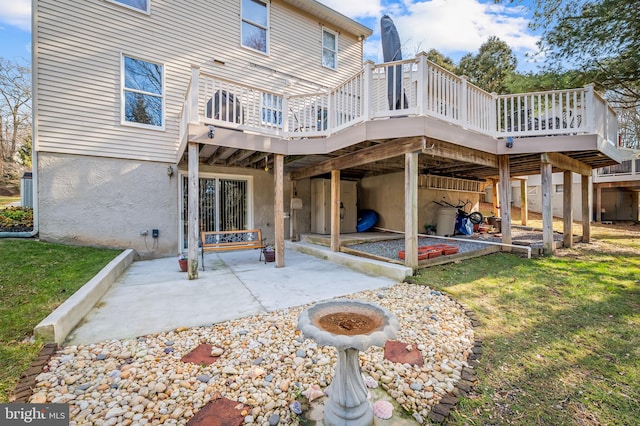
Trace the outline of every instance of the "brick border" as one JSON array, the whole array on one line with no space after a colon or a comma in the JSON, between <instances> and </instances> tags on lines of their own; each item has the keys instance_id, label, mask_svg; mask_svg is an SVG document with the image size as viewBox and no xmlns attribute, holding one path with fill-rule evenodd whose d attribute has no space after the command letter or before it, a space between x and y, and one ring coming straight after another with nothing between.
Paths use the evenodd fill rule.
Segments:
<instances>
[{"instance_id":1,"label":"brick border","mask_svg":"<svg viewBox=\"0 0 640 426\"><path fill-rule=\"evenodd\" d=\"M17 384L9 396L9 402L22 403L26 403L33 394L33 390L36 384L35 379L42 372L44 367L49 361L51 357L55 354L58 349L58 345L55 343L48 343L41 349L36 359L32 362L30 367L21 375Z\"/></svg>"},{"instance_id":2,"label":"brick border","mask_svg":"<svg viewBox=\"0 0 640 426\"><path fill-rule=\"evenodd\" d=\"M462 369L461 378L456 384L453 391L453 395L446 395L442 397L438 403L434 406L429 414L429 419L436 423L442 423L447 418L451 411L460 400L462 398L467 397L472 390L473 386L477 383L477 378L474 370L479 364L479 359L482 354L482 349L483 339L476 336L471 352L467 358L469 366ZM457 301L450 295L446 294L446 296L455 301L458 305L464 309L464 313L470 320L475 333L481 327L481 323L475 312L463 304Z\"/></svg>"}]
</instances>

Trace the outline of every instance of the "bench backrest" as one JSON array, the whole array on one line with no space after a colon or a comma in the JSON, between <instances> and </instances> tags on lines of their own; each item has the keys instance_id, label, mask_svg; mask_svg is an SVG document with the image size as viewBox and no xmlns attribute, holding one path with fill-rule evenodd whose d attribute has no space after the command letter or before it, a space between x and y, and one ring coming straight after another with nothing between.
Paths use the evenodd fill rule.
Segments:
<instances>
[{"instance_id":1,"label":"bench backrest","mask_svg":"<svg viewBox=\"0 0 640 426\"><path fill-rule=\"evenodd\" d=\"M251 230L218 231L206 231L201 233L202 243L202 247L244 247L262 247L263 242L260 228Z\"/></svg>"}]
</instances>

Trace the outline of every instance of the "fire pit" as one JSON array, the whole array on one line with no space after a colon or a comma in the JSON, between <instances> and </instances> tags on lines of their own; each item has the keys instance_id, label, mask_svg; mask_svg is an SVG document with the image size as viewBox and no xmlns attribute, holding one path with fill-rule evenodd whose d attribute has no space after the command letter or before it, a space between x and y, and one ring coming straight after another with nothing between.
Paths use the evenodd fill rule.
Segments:
<instances>
[{"instance_id":1,"label":"fire pit","mask_svg":"<svg viewBox=\"0 0 640 426\"><path fill-rule=\"evenodd\" d=\"M298 327L307 338L311 338L321 345L335 346L337 350L337 362L332 383L328 389L328 400L325 405L324 420L326 425L373 425L373 409L367 398L368 393L362 378L359 361L359 351L364 351L371 346L383 347L386 341L395 337L400 325L394 314L383 308L367 302L352 300L336 300L316 304L303 311L298 318Z\"/></svg>"}]
</instances>

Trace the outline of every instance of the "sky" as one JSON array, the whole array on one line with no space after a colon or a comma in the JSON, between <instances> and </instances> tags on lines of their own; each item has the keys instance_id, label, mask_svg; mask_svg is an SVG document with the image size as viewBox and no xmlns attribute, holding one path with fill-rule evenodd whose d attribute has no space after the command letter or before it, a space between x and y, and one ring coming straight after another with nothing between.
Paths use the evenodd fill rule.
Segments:
<instances>
[{"instance_id":1,"label":"sky","mask_svg":"<svg viewBox=\"0 0 640 426\"><path fill-rule=\"evenodd\" d=\"M480 46L491 36L497 36L511 47L518 60L518 70L523 72L536 71L538 65L529 58L536 53L539 37L527 27L533 11L529 7L533 0L521 0L515 5L504 0L498 5L491 0L317 0L322 3L365 25L374 31L365 43L365 59L382 62L379 21L385 13L392 18L398 30L405 59L419 52L435 49L457 62L466 53L476 54ZM31 46L30 33L30 18L31 0L0 0L0 57L20 63L29 63Z\"/></svg>"}]
</instances>

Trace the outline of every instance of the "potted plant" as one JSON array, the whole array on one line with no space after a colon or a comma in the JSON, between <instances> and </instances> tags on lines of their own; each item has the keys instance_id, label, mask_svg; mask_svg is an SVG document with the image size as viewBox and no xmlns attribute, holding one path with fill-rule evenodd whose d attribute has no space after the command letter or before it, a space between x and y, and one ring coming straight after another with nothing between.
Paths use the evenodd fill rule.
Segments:
<instances>
[{"instance_id":1,"label":"potted plant","mask_svg":"<svg viewBox=\"0 0 640 426\"><path fill-rule=\"evenodd\" d=\"M265 258L265 263L268 262L274 262L275 260L275 247L271 245L267 245L263 250L263 251Z\"/></svg>"},{"instance_id":2,"label":"potted plant","mask_svg":"<svg viewBox=\"0 0 640 426\"><path fill-rule=\"evenodd\" d=\"M181 253L180 255L179 253L178 259L179 265L181 272L187 272L188 268L188 259L186 255Z\"/></svg>"}]
</instances>

